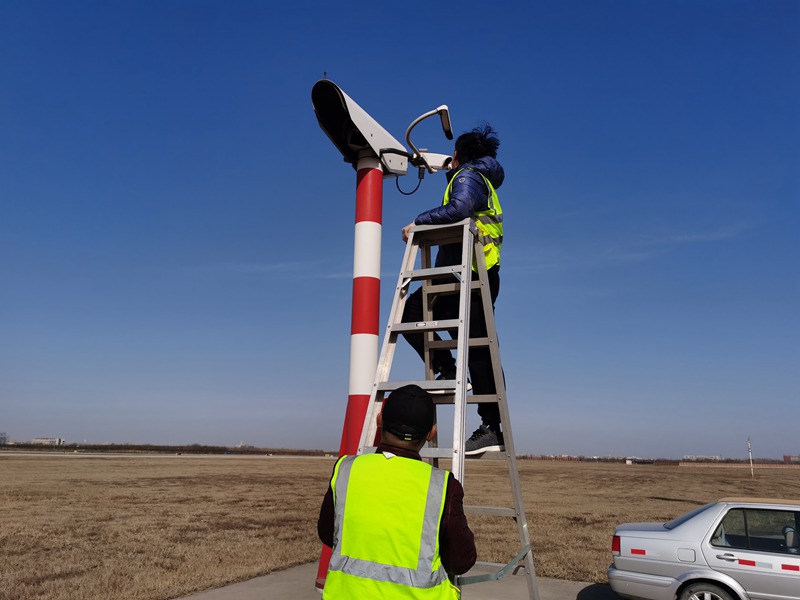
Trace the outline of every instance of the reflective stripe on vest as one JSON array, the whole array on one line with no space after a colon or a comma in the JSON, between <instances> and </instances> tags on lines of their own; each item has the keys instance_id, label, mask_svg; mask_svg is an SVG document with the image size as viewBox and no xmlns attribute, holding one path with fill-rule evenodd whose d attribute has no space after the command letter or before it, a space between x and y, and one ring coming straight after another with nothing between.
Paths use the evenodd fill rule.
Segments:
<instances>
[{"instance_id":1,"label":"reflective stripe on vest","mask_svg":"<svg viewBox=\"0 0 800 600\"><path fill-rule=\"evenodd\" d=\"M487 210L475 212L472 216L476 219L476 224L479 231L478 239L484 245L484 256L487 270L499 263L501 246L503 242L503 215L498 196L494 187L485 175L469 167L464 167L480 175L483 179L488 189L487 204ZM443 206L449 203L453 183L462 169L460 169L450 180L444 194Z\"/></svg>"},{"instance_id":2,"label":"reflective stripe on vest","mask_svg":"<svg viewBox=\"0 0 800 600\"><path fill-rule=\"evenodd\" d=\"M346 456L341 459L334 475L334 546L329 565L329 571L339 571L348 575L380 582L384 582L421 589L433 588L447 581L447 575L438 558L438 542L439 526L442 513L448 472L432 467L426 463L419 463L431 469L424 510L416 569L411 569L348 556L342 553L343 537L347 535L343 528L348 497L348 488L354 463L359 460L395 460L408 461L412 460L399 457L388 458L380 453L360 456ZM439 563L439 569L433 569L434 561ZM381 508L379 503L374 508L380 514ZM409 506L411 511L418 507ZM385 515L387 519L393 515Z\"/></svg>"}]
</instances>

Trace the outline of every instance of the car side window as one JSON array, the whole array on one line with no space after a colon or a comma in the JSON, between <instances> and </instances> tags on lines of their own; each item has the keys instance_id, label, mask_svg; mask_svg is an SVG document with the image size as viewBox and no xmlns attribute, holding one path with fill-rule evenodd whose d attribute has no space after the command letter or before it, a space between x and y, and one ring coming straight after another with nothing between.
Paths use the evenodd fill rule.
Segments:
<instances>
[{"instance_id":1,"label":"car side window","mask_svg":"<svg viewBox=\"0 0 800 600\"><path fill-rule=\"evenodd\" d=\"M719 525L712 536L711 541L711 545L732 548L747 549L747 533L743 509L733 509L728 512Z\"/></svg>"},{"instance_id":2,"label":"car side window","mask_svg":"<svg viewBox=\"0 0 800 600\"><path fill-rule=\"evenodd\" d=\"M725 516L710 539L711 545L746 550L785 553L798 553L798 548L800 544L795 527L799 517L793 511L760 509L749 509L737 508L729 511Z\"/></svg>"}]
</instances>

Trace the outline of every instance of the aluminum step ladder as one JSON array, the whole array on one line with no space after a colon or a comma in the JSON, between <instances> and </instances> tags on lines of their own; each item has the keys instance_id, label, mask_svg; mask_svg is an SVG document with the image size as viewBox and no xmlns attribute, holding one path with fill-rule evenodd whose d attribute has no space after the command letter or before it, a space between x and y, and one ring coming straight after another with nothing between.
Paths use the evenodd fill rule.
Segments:
<instances>
[{"instance_id":1,"label":"aluminum step ladder","mask_svg":"<svg viewBox=\"0 0 800 600\"><path fill-rule=\"evenodd\" d=\"M376 371L375 378L359 444L358 454L374 452L378 439L376 419L386 395L403 385L414 384L431 393L439 413L439 405L454 405L452 449L439 447L437 435L419 454L437 467L440 459L452 459L451 473L465 486L466 409L468 404L491 402L498 404L506 451L484 453L483 458L506 459L514 507L464 506L466 514L512 517L518 526L521 552L507 564L479 563L475 565L503 568L487 575L459 576L455 582L459 586L499 579L509 572L524 571L531 600L539 600L533 556L519 478L487 272L483 258L483 247L473 218L455 223L444 225L415 226L410 231ZM425 381L399 381L391 379L391 369L398 340L403 333L422 333L425 341ZM496 393L491 395L468 394L468 364L469 348L489 347ZM455 350L456 375L454 380L436 380L432 365L433 350ZM412 323L401 322L411 283L421 282L424 321ZM433 267L432 248L460 242L462 249L461 265ZM437 296L459 294L459 314L457 319L433 320L433 305ZM485 338L469 338L470 310L483 310L488 333ZM449 332L451 339L434 339L434 332ZM476 261L477 279L472 277L473 256L480 259ZM480 302L473 306L473 290L479 291ZM419 256L421 268L415 268Z\"/></svg>"}]
</instances>

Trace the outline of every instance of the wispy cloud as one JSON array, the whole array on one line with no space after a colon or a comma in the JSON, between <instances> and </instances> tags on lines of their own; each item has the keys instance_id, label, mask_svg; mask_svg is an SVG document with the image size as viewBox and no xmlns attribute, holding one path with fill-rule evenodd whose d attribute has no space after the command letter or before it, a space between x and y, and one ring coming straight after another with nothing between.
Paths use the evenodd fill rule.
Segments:
<instances>
[{"instance_id":1,"label":"wispy cloud","mask_svg":"<svg viewBox=\"0 0 800 600\"><path fill-rule=\"evenodd\" d=\"M510 268L534 271L565 270L575 268L590 268L610 266L628 263L637 263L655 259L681 247L723 242L737 238L752 228L751 224L735 224L724 228L695 232L676 232L664 234L638 234L634 236L623 236L613 239L582 239L561 244L537 245L535 241L520 253L506 262Z\"/></svg>"},{"instance_id":2,"label":"wispy cloud","mask_svg":"<svg viewBox=\"0 0 800 600\"><path fill-rule=\"evenodd\" d=\"M535 240L526 245L515 243L515 253L505 255L504 266L508 269L531 271L545 271L612 266L617 264L641 262L654 259L682 246L722 242L735 238L752 229L752 225L739 224L710 231L640 234L612 239L584 239L567 241L557 244L540 244ZM352 259L348 257L340 259L326 257L306 261L260 262L225 262L194 267L191 271L218 275L265 276L286 278L343 279L352 279ZM385 265L381 275L384 281L394 281L398 274L389 265Z\"/></svg>"},{"instance_id":3,"label":"wispy cloud","mask_svg":"<svg viewBox=\"0 0 800 600\"><path fill-rule=\"evenodd\" d=\"M752 229L753 225L741 224L736 224L726 228L717 230L698 233L676 233L665 235L650 235L640 236L636 243L642 247L650 247L667 248L692 244L725 241L739 236L747 230Z\"/></svg>"},{"instance_id":4,"label":"wispy cloud","mask_svg":"<svg viewBox=\"0 0 800 600\"><path fill-rule=\"evenodd\" d=\"M288 278L297 277L327 279L338 279L352 276L352 271L349 272L342 270L342 263L326 258L303 261L288 261L271 263L255 262L228 262L212 264L195 267L191 270L195 272L224 275L259 276L278 276Z\"/></svg>"}]
</instances>

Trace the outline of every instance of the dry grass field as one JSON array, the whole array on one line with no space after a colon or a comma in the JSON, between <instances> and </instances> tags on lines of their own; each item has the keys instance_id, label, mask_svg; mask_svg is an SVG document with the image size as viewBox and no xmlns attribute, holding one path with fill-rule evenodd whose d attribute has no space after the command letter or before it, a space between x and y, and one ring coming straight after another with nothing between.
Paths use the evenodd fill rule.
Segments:
<instances>
[{"instance_id":1,"label":"dry grass field","mask_svg":"<svg viewBox=\"0 0 800 600\"><path fill-rule=\"evenodd\" d=\"M125 457L58 455L22 456L5 453L0 454L0 600L73 600L108 599L165 600L319 559L320 548L315 529L318 510L334 460L307 458L156 456ZM610 559L610 540L615 524L627 521L665 521L715 498L736 495L800 498L800 469L758 469L753 479L748 468L693 468L566 462L520 461L520 472L539 576L602 582ZM469 461L466 476L467 504L511 505L504 462ZM504 562L517 553L516 530L510 520L472 517L470 521L476 534L480 560Z\"/></svg>"}]
</instances>

